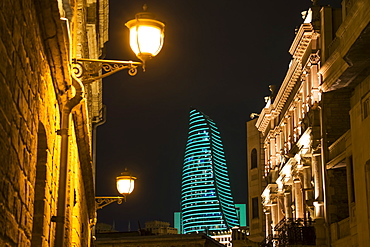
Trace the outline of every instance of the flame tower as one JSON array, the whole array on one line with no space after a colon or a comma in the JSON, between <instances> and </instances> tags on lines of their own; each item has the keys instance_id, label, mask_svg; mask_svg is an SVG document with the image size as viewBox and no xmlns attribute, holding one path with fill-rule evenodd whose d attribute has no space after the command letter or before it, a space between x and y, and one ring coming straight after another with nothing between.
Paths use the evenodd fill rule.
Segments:
<instances>
[{"instance_id":1,"label":"flame tower","mask_svg":"<svg viewBox=\"0 0 370 247\"><path fill-rule=\"evenodd\" d=\"M234 226L238 226L239 222L231 192L226 162L221 139L220 133L213 120L203 113L193 108L190 112L188 138L185 153L182 174L181 214L182 220L182 233L201 232L224 230L228 230Z\"/></svg>"}]
</instances>

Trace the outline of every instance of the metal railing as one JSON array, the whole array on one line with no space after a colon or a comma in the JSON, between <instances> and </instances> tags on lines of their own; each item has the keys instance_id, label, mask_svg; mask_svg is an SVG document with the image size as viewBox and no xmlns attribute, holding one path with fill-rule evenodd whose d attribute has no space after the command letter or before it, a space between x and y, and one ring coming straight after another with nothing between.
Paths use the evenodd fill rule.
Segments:
<instances>
[{"instance_id":1,"label":"metal railing","mask_svg":"<svg viewBox=\"0 0 370 247\"><path fill-rule=\"evenodd\" d=\"M297 219L287 219L283 218L275 227L274 229L277 234L267 236L260 244L261 247L276 247L274 246L282 247L298 245L316 245L316 239L315 230L311 220Z\"/></svg>"}]
</instances>

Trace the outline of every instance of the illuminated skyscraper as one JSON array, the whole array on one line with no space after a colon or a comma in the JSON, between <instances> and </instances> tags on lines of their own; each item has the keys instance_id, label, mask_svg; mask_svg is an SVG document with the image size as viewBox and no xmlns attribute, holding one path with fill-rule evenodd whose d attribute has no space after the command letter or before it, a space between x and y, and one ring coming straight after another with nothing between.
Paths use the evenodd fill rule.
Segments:
<instances>
[{"instance_id":1,"label":"illuminated skyscraper","mask_svg":"<svg viewBox=\"0 0 370 247\"><path fill-rule=\"evenodd\" d=\"M221 139L220 134L216 125L208 116L195 109L191 109L190 113L188 139L185 152L182 176L182 192L181 205L182 233L202 232L226 230L239 225L237 214L231 193L226 162Z\"/></svg>"}]
</instances>

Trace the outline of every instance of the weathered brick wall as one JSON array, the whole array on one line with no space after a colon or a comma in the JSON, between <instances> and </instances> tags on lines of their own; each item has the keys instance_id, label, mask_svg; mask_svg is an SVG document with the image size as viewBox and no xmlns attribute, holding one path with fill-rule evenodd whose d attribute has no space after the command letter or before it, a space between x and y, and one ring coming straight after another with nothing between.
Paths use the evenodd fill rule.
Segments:
<instances>
[{"instance_id":1,"label":"weathered brick wall","mask_svg":"<svg viewBox=\"0 0 370 247\"><path fill-rule=\"evenodd\" d=\"M55 132L59 125L59 109L49 67L47 63L37 17L37 11L32 0L3 0L0 4L0 119L0 160L1 164L0 183L0 246L30 246L31 241L34 209L34 201L36 177L36 164L42 162L38 160L37 153L39 121L43 123L45 130L46 147L44 161L44 169L53 169L47 171L49 196L46 203L50 205L44 207L44 219L50 220L50 216L53 212L55 197L51 196L56 190L56 182L58 159L58 139Z\"/></svg>"},{"instance_id":2,"label":"weathered brick wall","mask_svg":"<svg viewBox=\"0 0 370 247\"><path fill-rule=\"evenodd\" d=\"M56 133L60 128L60 120L61 108L70 93L64 90L68 88L64 83L68 83L69 68L61 66L62 60L66 61L68 45L61 45L63 41L55 36L56 32L62 33L56 27L59 20L56 0L0 0L0 7L0 246L52 246L55 234L55 223L50 219L56 215L57 209L60 154L60 143L61 137ZM88 122L79 118L79 124L70 123L70 140L69 163L74 165L70 167L67 208L68 216L66 223L69 244L76 246L87 246L90 239L90 228L89 221L93 207L91 201L93 201L92 192L88 192L89 200L86 199L87 195L85 181L90 181L83 172L81 165L81 150L86 150L91 145L88 140L79 138L73 129L76 125L80 126L78 136L90 136L80 131L86 130L80 125ZM90 164L90 154L86 153L83 158L83 164ZM85 143L83 148L80 147L81 143ZM79 114L80 117L88 114ZM80 106L78 110L85 109Z\"/></svg>"}]
</instances>

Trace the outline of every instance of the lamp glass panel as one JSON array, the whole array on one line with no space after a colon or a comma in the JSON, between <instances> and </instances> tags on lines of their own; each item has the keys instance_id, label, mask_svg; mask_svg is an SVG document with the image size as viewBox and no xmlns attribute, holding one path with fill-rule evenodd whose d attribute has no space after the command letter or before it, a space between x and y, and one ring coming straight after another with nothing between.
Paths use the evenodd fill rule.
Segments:
<instances>
[{"instance_id":1,"label":"lamp glass panel","mask_svg":"<svg viewBox=\"0 0 370 247\"><path fill-rule=\"evenodd\" d=\"M150 55L155 56L158 54L162 47L162 42L163 38L162 36L162 32L160 28L154 26L144 25L140 25L139 27L135 26L131 27L130 30L130 44L131 48L137 56L140 53L152 54Z\"/></svg>"},{"instance_id":2,"label":"lamp glass panel","mask_svg":"<svg viewBox=\"0 0 370 247\"><path fill-rule=\"evenodd\" d=\"M134 189L134 179L118 179L117 182L117 189L120 194L130 194Z\"/></svg>"}]
</instances>

